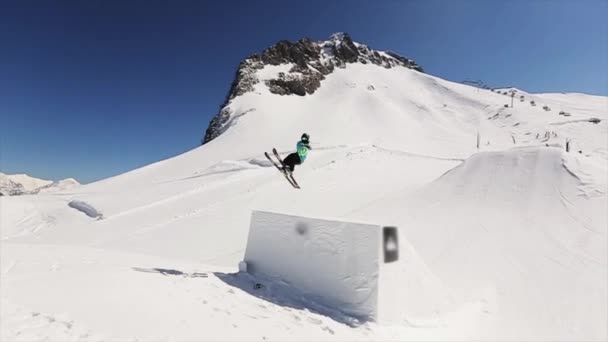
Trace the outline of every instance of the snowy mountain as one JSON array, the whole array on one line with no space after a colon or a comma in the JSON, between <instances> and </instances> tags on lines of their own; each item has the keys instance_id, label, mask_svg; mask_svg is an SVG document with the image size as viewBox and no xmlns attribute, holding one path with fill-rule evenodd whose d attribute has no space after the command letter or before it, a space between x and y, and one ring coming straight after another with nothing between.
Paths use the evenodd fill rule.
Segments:
<instances>
[{"instance_id":1,"label":"snowy mountain","mask_svg":"<svg viewBox=\"0 0 608 342\"><path fill-rule=\"evenodd\" d=\"M26 191L23 185L13 180L6 175L0 172L0 195L5 196L17 195L25 193Z\"/></svg>"},{"instance_id":2,"label":"snowy mountain","mask_svg":"<svg viewBox=\"0 0 608 342\"><path fill-rule=\"evenodd\" d=\"M423 69L412 60L389 51L376 51L365 45L353 42L351 37L346 33L336 33L331 36L329 40L317 42L304 38L294 43L284 40L265 50L260 55L255 54L247 58L240 64L228 95L218 114L211 121L203 139L204 144L215 138L225 131L234 119L246 113L231 106L231 102L235 98L255 90L256 83L263 82L272 94L289 95L293 94L301 96L314 93L321 85L323 80L337 69L344 69L347 65L352 63L371 64L389 69L395 67L404 67L423 72Z\"/></svg>"},{"instance_id":3,"label":"snowy mountain","mask_svg":"<svg viewBox=\"0 0 608 342\"><path fill-rule=\"evenodd\" d=\"M324 42L280 43L261 54L294 58L254 57L243 62L224 106L208 127L204 145L183 154L104 180L67 190L28 196L2 197L0 308L2 340L107 340L441 340L603 340L607 339L608 219L608 98L581 94L531 94L519 89L512 108L510 95L450 82L424 73L411 62L396 64L400 59L386 54L381 66L368 60L362 46L339 34ZM237 264L244 258L252 210L396 226L405 263L394 263L395 278L386 290L401 292L393 307L407 316L392 326L368 322L351 323L276 289L285 283L264 282L238 271ZM294 174L303 189L294 190L262 154L276 147L283 156L292 152L302 132L310 133L313 150ZM302 84L306 93L293 92L292 77ZM305 57L319 51L319 58L295 58L307 46ZM358 273L348 278L365 280L374 274ZM335 66L329 74L318 70L330 62Z\"/></svg>"},{"instance_id":4,"label":"snowy mountain","mask_svg":"<svg viewBox=\"0 0 608 342\"><path fill-rule=\"evenodd\" d=\"M73 178L68 178L62 180L53 182L44 186L38 188L32 191L32 193L44 193L53 192L57 191L70 189L80 185L78 181Z\"/></svg>"},{"instance_id":5,"label":"snowy mountain","mask_svg":"<svg viewBox=\"0 0 608 342\"><path fill-rule=\"evenodd\" d=\"M7 196L15 195L30 194L68 189L81 184L73 178L70 178L58 181L53 181L41 179L29 176L25 174L5 175L7 174L0 173L0 194Z\"/></svg>"},{"instance_id":6,"label":"snowy mountain","mask_svg":"<svg viewBox=\"0 0 608 342\"><path fill-rule=\"evenodd\" d=\"M7 174L0 173L0 193L4 195L15 195L24 194L35 190L41 187L48 185L52 183L52 181L45 180L29 176L25 174L5 175Z\"/></svg>"}]
</instances>

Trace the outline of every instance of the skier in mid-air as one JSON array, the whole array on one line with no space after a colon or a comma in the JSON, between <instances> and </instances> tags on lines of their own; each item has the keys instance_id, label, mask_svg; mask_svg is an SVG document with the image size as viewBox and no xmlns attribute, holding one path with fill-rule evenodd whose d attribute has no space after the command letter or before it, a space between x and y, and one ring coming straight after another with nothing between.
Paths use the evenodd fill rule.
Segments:
<instances>
[{"instance_id":1,"label":"skier in mid-air","mask_svg":"<svg viewBox=\"0 0 608 342\"><path fill-rule=\"evenodd\" d=\"M282 162L284 166L285 171L291 174L295 169L295 165L299 165L304 162L307 156L308 152L311 148L310 145L309 136L307 133L303 133L300 140L297 144L297 151L288 155Z\"/></svg>"},{"instance_id":2,"label":"skier in mid-air","mask_svg":"<svg viewBox=\"0 0 608 342\"><path fill-rule=\"evenodd\" d=\"M274 147L272 150L275 156L278 160L281 165L280 167L270 156L266 151L265 156L269 159L276 168L283 173L291 185L296 188L300 188L298 184L293 177L292 173L295 169L295 165L299 165L307 159L308 151L311 149L310 144L310 139L308 133L303 133L300 140L297 144L297 151L288 155L284 160L280 156Z\"/></svg>"}]
</instances>

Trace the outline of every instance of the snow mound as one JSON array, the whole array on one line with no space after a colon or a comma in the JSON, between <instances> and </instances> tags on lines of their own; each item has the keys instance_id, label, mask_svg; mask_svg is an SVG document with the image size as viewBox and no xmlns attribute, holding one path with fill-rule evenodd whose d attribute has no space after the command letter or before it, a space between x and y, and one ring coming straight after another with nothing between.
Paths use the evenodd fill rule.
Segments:
<instances>
[{"instance_id":1,"label":"snow mound","mask_svg":"<svg viewBox=\"0 0 608 342\"><path fill-rule=\"evenodd\" d=\"M386 227L375 225L254 211L251 217L251 225L244 259L248 272L266 286L274 286L275 302L287 301L293 305L307 307L349 324L371 320L384 324L439 324L451 302L446 290L435 276L428 270L411 245L404 239L400 239L398 227Z\"/></svg>"},{"instance_id":2,"label":"snow mound","mask_svg":"<svg viewBox=\"0 0 608 342\"><path fill-rule=\"evenodd\" d=\"M370 206L360 212L360 217L383 216L393 220L405 230L409 240L430 268L454 293L459 302L483 302L484 312L480 337L485 340L497 335L505 339L549 339L555 337L585 340L601 339L606 336L607 302L607 256L605 243L607 235L606 197L591 197L586 195L589 186L602 187L586 176L587 184L581 181L581 176L565 166L576 158L554 147L518 148L497 152L483 152L474 155L433 182L410 194L383 201L383 205ZM556 321L569 323L556 326ZM405 216L400 210L408 210Z\"/></svg>"},{"instance_id":3,"label":"snow mound","mask_svg":"<svg viewBox=\"0 0 608 342\"><path fill-rule=\"evenodd\" d=\"M82 212L88 216L92 218L96 218L99 219L103 218L103 215L94 207L90 204L86 202L79 200L73 200L68 203L68 206Z\"/></svg>"},{"instance_id":4,"label":"snow mound","mask_svg":"<svg viewBox=\"0 0 608 342\"><path fill-rule=\"evenodd\" d=\"M530 207L530 204L540 205L547 201L562 198L573 193L580 183L577 175L571 173L564 165L566 156L562 150L553 147L545 148L517 148L499 152L481 152L473 155L458 166L450 170L436 181L426 187L425 191L437 196L446 196L471 199L481 203L486 207L495 206L495 201L504 202L511 205ZM526 195L526 203L520 202L522 195Z\"/></svg>"},{"instance_id":5,"label":"snow mound","mask_svg":"<svg viewBox=\"0 0 608 342\"><path fill-rule=\"evenodd\" d=\"M56 209L65 208L65 203L56 201L51 198L47 198L39 197L34 200L29 196L19 196L7 197L0 197L0 239L7 240L18 237L22 237L55 227L57 222Z\"/></svg>"},{"instance_id":6,"label":"snow mound","mask_svg":"<svg viewBox=\"0 0 608 342\"><path fill-rule=\"evenodd\" d=\"M289 283L317 302L341 311L347 314L365 320L378 318L378 284L380 273L380 236L381 226L324 220L266 212L254 211L251 217L251 223L245 256L248 272L257 275L264 275L277 281Z\"/></svg>"}]
</instances>

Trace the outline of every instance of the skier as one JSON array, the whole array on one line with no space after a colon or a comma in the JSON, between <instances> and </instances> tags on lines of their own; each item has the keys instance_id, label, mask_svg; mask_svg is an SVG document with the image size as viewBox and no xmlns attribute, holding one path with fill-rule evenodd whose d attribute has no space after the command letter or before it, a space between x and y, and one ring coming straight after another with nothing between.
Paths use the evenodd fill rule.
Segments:
<instances>
[{"instance_id":1,"label":"skier","mask_svg":"<svg viewBox=\"0 0 608 342\"><path fill-rule=\"evenodd\" d=\"M303 133L300 140L297 144L297 152L292 153L287 156L283 161L284 167L284 171L290 174L295 170L295 165L299 165L304 162L307 156L308 152L311 148L310 145L309 136L307 133Z\"/></svg>"},{"instance_id":2,"label":"skier","mask_svg":"<svg viewBox=\"0 0 608 342\"><path fill-rule=\"evenodd\" d=\"M272 151L279 163L275 162L266 151L264 154L269 161L282 173L291 185L295 188L299 189L300 187L294 178L292 174L295 168L295 165L300 165L306 159L308 152L311 148L309 142L309 135L306 133L302 134L300 141L297 144L297 151L288 155L284 160L281 160L281 157L275 148L272 149Z\"/></svg>"}]
</instances>

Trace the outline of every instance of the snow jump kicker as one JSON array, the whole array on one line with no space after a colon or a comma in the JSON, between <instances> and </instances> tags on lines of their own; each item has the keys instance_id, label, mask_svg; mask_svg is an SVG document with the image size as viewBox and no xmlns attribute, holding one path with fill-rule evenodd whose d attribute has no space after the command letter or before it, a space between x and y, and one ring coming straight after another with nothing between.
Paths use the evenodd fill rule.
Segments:
<instances>
[{"instance_id":1,"label":"snow jump kicker","mask_svg":"<svg viewBox=\"0 0 608 342\"><path fill-rule=\"evenodd\" d=\"M250 228L244 260L240 265L240 270L268 281L288 284L312 302L364 321L390 320L391 310L383 310L394 304L395 297L379 295L388 280L394 278L391 274L395 269L391 264L399 264L399 247L397 227L328 220L258 211L252 211Z\"/></svg>"}]
</instances>

